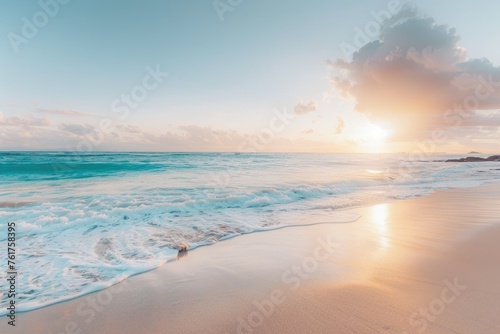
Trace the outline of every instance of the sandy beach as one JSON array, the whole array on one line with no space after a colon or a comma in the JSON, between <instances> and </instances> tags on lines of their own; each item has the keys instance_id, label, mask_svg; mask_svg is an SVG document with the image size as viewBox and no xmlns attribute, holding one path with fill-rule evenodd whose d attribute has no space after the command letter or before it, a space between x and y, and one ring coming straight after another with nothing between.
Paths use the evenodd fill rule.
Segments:
<instances>
[{"instance_id":1,"label":"sandy beach","mask_svg":"<svg viewBox=\"0 0 500 334\"><path fill-rule=\"evenodd\" d=\"M312 333L445 333L484 334L500 332L500 243L500 208L499 204L500 184L474 188L439 191L429 196L349 210L362 216L354 223L294 227L242 236L190 251L180 259L144 274L132 277L106 290L30 312L18 314L15 330L4 320L0 326L1 333Z\"/></svg>"},{"instance_id":2,"label":"sandy beach","mask_svg":"<svg viewBox=\"0 0 500 334\"><path fill-rule=\"evenodd\" d=\"M31 0L1 2L0 33L4 36L1 55L0 126L0 238L3 275L0 286L0 334L500 334L500 48L494 46L494 32L500 30L500 1L337 0L333 1L153 1L119 0L101 1Z\"/></svg>"},{"instance_id":3,"label":"sandy beach","mask_svg":"<svg viewBox=\"0 0 500 334\"><path fill-rule=\"evenodd\" d=\"M1 2L0 31L2 35L0 107L0 239L3 276L0 281L0 334L500 334L500 51L492 39L500 28L500 1L337 0L333 1L156 1L116 0L102 1L30 0Z\"/></svg>"}]
</instances>

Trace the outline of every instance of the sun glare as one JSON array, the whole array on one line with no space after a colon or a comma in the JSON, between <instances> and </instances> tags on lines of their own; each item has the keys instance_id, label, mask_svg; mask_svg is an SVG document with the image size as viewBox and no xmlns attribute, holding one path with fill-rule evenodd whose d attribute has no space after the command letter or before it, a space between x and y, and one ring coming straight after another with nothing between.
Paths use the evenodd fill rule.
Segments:
<instances>
[{"instance_id":1,"label":"sun glare","mask_svg":"<svg viewBox=\"0 0 500 334\"><path fill-rule=\"evenodd\" d=\"M382 153L387 151L387 139L392 135L392 131L388 128L383 125L377 124L371 124L367 125L360 129L360 136L359 141L360 145L365 152L374 153Z\"/></svg>"},{"instance_id":2,"label":"sun glare","mask_svg":"<svg viewBox=\"0 0 500 334\"><path fill-rule=\"evenodd\" d=\"M368 139L377 142L385 142L389 135L389 131L385 128L379 125L371 125L368 137Z\"/></svg>"}]
</instances>

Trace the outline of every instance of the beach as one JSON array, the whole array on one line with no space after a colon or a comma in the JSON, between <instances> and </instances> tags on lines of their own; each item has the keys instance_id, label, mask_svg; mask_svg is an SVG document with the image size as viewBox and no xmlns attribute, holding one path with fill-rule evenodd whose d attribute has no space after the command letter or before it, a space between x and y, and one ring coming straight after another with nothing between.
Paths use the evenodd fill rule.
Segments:
<instances>
[{"instance_id":1,"label":"beach","mask_svg":"<svg viewBox=\"0 0 500 334\"><path fill-rule=\"evenodd\" d=\"M35 0L2 2L0 32L4 35L0 72L5 79L0 94L0 245L3 250L0 295L0 334L500 334L500 48L492 46L491 33L500 29L500 1L403 1L399 0L277 1L97 1Z\"/></svg>"},{"instance_id":2,"label":"beach","mask_svg":"<svg viewBox=\"0 0 500 334\"><path fill-rule=\"evenodd\" d=\"M399 333L500 333L500 266L500 230L499 183L471 188L440 190L428 196L346 210L361 215L357 221L350 223L336 223L294 227L240 236L190 251L174 261L146 273L131 277L105 290L33 311L18 313L15 330L4 320L0 325L1 333Z\"/></svg>"}]
</instances>

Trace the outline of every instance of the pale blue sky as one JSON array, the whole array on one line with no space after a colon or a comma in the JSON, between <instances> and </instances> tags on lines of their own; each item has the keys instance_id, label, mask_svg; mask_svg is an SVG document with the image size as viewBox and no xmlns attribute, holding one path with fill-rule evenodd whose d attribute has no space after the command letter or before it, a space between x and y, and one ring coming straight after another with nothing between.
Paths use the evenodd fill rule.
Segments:
<instances>
[{"instance_id":1,"label":"pale blue sky","mask_svg":"<svg viewBox=\"0 0 500 334\"><path fill-rule=\"evenodd\" d=\"M106 117L115 117L110 107L113 101L139 84L147 73L145 68L158 66L170 75L135 108L124 122L156 135L185 126L196 126L235 131L242 134L254 134L269 123L273 108L292 110L299 99L317 101L317 110L286 129L280 136L297 139L304 132L313 129L311 140L335 143L355 138L353 122L365 122L365 117L354 111L352 103L335 97L327 101L322 96L332 88L328 82L326 60L342 57L339 46L343 42L353 44L355 26L362 28L372 19L370 12L385 9L389 1L368 0L348 1L316 0L244 0L220 20L211 0L175 1L73 0L59 8L58 12L28 43L20 45L18 53L14 52L8 37L11 32L21 35L22 17L30 18L41 9L37 1L1 0L0 21L0 111L4 120L9 117L47 118L53 127L59 124L96 124L100 117L79 117L42 113L36 110L69 110ZM438 23L455 27L462 38L460 45L467 49L470 58L486 57L496 65L500 65L500 48L495 46L500 25L498 18L500 3L494 0L464 1L437 1L423 0L414 2L422 12L435 18ZM346 120L346 138L338 138L328 133L339 117ZM38 148L60 148L49 141L42 147L38 147L28 140L26 145L0 144L0 149ZM120 146L104 145L96 148L121 149Z\"/></svg>"}]
</instances>

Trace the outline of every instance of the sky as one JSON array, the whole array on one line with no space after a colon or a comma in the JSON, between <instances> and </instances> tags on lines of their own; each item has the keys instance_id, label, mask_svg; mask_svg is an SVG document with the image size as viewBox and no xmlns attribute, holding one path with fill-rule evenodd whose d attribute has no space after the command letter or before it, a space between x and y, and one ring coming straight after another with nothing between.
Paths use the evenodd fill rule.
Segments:
<instances>
[{"instance_id":1,"label":"sky","mask_svg":"<svg viewBox=\"0 0 500 334\"><path fill-rule=\"evenodd\" d=\"M141 1L54 0L26 1L0 0L0 150L134 151L349 152L383 152L466 153L470 151L498 153L500 114L500 48L496 47L500 5L497 0L451 1L358 0L354 1L255 0Z\"/></svg>"}]
</instances>

